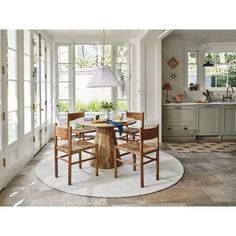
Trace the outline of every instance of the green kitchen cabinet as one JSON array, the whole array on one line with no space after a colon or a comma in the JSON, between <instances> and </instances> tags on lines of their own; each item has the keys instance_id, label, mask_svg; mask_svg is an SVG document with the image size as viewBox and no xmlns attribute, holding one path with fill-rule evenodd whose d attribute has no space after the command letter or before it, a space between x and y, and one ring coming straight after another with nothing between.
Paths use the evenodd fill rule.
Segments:
<instances>
[{"instance_id":1,"label":"green kitchen cabinet","mask_svg":"<svg viewBox=\"0 0 236 236\"><path fill-rule=\"evenodd\" d=\"M222 127L221 131L222 135L236 135L236 106L226 105L228 106L222 106L221 115L221 127Z\"/></svg>"},{"instance_id":2,"label":"green kitchen cabinet","mask_svg":"<svg viewBox=\"0 0 236 236\"><path fill-rule=\"evenodd\" d=\"M218 105L202 105L200 106L196 106L196 135L201 136L206 136L219 135L220 133L220 106Z\"/></svg>"},{"instance_id":3,"label":"green kitchen cabinet","mask_svg":"<svg viewBox=\"0 0 236 236\"><path fill-rule=\"evenodd\" d=\"M162 117L163 124L162 128L163 134L163 138L164 140L177 139L185 138L194 137L194 129L195 125L194 122L195 112L195 108L194 106L178 105L165 105L167 106L163 106L163 110Z\"/></svg>"}]
</instances>

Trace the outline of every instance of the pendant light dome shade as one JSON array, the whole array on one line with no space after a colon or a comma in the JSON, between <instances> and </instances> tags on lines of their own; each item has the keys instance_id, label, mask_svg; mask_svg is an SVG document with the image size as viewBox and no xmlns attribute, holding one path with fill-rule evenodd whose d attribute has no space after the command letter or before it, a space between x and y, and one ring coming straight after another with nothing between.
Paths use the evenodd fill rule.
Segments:
<instances>
[{"instance_id":1,"label":"pendant light dome shade","mask_svg":"<svg viewBox=\"0 0 236 236\"><path fill-rule=\"evenodd\" d=\"M212 63L208 60L207 62L203 64L203 67L214 67L214 64Z\"/></svg>"},{"instance_id":2,"label":"pendant light dome shade","mask_svg":"<svg viewBox=\"0 0 236 236\"><path fill-rule=\"evenodd\" d=\"M105 30L103 30L103 45L102 58L101 65L97 70L94 76L90 79L88 85L87 83L87 88L91 88L106 87L119 87L120 85L118 80L115 75L112 71L108 66L104 65L105 59Z\"/></svg>"},{"instance_id":3,"label":"pendant light dome shade","mask_svg":"<svg viewBox=\"0 0 236 236\"><path fill-rule=\"evenodd\" d=\"M120 85L118 81L113 73L108 66L104 65L102 65L102 66L98 68L94 76L92 77L87 85L87 88L107 87L119 87Z\"/></svg>"}]
</instances>

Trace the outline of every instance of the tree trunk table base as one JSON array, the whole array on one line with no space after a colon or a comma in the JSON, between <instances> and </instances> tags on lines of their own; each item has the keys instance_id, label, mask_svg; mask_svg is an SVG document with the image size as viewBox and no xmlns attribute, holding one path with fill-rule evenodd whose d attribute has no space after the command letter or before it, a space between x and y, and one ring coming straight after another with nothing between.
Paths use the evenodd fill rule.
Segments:
<instances>
[{"instance_id":1,"label":"tree trunk table base","mask_svg":"<svg viewBox=\"0 0 236 236\"><path fill-rule=\"evenodd\" d=\"M114 127L97 127L96 132L95 143L99 144L98 145L98 146L99 168L104 169L109 169L114 168L114 146L117 145L117 139L116 139ZM92 160L91 163L92 166L96 166L95 165L96 160ZM118 166L119 166L123 163L117 162ZM119 151L117 149L117 151L119 155Z\"/></svg>"}]
</instances>

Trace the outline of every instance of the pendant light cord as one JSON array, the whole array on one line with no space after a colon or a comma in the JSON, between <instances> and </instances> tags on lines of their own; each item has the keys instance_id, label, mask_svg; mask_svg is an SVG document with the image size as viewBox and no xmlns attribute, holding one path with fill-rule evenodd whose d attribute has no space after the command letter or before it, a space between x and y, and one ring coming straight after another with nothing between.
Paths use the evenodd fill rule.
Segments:
<instances>
[{"instance_id":1,"label":"pendant light cord","mask_svg":"<svg viewBox=\"0 0 236 236\"><path fill-rule=\"evenodd\" d=\"M208 56L209 54L209 29L208 31Z\"/></svg>"},{"instance_id":2,"label":"pendant light cord","mask_svg":"<svg viewBox=\"0 0 236 236\"><path fill-rule=\"evenodd\" d=\"M102 60L101 64L104 65L105 55L105 30L103 30L103 35L102 33L103 39L102 38L103 47L102 56Z\"/></svg>"}]
</instances>

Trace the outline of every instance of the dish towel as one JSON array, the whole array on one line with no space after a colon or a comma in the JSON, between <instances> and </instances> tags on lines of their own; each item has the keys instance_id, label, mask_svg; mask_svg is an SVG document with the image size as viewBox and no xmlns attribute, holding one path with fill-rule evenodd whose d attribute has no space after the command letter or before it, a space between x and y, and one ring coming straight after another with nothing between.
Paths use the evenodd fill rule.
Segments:
<instances>
[{"instance_id":1,"label":"dish towel","mask_svg":"<svg viewBox=\"0 0 236 236\"><path fill-rule=\"evenodd\" d=\"M105 122L109 124L111 124L115 127L117 127L119 131L119 135L121 136L123 132L123 127L121 122L115 122L111 120L106 120Z\"/></svg>"}]
</instances>

